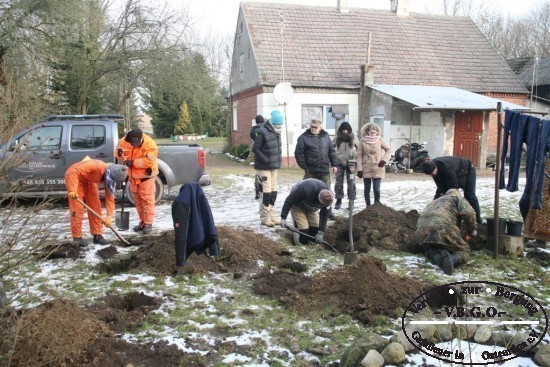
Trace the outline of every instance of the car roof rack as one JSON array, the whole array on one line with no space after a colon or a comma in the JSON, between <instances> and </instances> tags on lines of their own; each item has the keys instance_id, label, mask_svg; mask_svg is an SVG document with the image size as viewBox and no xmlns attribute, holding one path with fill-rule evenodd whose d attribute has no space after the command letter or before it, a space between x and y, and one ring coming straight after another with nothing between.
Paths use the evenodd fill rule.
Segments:
<instances>
[{"instance_id":1,"label":"car roof rack","mask_svg":"<svg viewBox=\"0 0 550 367\"><path fill-rule=\"evenodd\" d=\"M44 122L64 120L116 120L123 119L124 116L116 114L96 114L92 115L51 115L44 118L39 122Z\"/></svg>"}]
</instances>

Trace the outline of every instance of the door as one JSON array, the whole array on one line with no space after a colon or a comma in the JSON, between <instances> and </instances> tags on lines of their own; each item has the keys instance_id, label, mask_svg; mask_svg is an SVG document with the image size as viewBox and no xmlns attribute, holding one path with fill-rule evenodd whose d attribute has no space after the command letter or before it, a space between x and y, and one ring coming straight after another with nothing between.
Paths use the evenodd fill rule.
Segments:
<instances>
[{"instance_id":1,"label":"door","mask_svg":"<svg viewBox=\"0 0 550 367\"><path fill-rule=\"evenodd\" d=\"M467 111L463 112L455 112L455 123L454 150L453 155L459 157L465 158L470 160L474 166L479 167L479 161L481 145L481 139L483 124L483 112L475 111Z\"/></svg>"},{"instance_id":2,"label":"door","mask_svg":"<svg viewBox=\"0 0 550 367\"><path fill-rule=\"evenodd\" d=\"M9 173L10 178L19 185L22 191L41 191L54 190L59 185L64 186L64 176L66 159L62 149L62 142L63 126L59 125L40 125L21 134L13 139L10 145L8 155L15 166Z\"/></svg>"}]
</instances>

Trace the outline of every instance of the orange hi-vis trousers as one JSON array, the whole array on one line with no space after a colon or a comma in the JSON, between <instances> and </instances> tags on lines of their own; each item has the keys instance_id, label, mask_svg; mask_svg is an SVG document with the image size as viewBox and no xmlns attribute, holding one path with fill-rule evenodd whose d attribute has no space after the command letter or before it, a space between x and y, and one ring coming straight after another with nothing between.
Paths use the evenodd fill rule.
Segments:
<instances>
[{"instance_id":1,"label":"orange hi-vis trousers","mask_svg":"<svg viewBox=\"0 0 550 367\"><path fill-rule=\"evenodd\" d=\"M97 213L101 215L101 201L100 201L98 185L92 182L84 183L80 182L77 189L78 198L80 198ZM69 203L72 238L82 238L82 222L85 209L82 205L75 200L69 198ZM88 218L90 226L91 235L98 235L102 234L102 223L100 219L96 217L88 210Z\"/></svg>"},{"instance_id":2,"label":"orange hi-vis trousers","mask_svg":"<svg viewBox=\"0 0 550 367\"><path fill-rule=\"evenodd\" d=\"M153 224L155 212L155 177L151 177L151 178L145 181L138 182L130 180L130 188L133 194L134 199L136 208L141 222L145 224Z\"/></svg>"}]
</instances>

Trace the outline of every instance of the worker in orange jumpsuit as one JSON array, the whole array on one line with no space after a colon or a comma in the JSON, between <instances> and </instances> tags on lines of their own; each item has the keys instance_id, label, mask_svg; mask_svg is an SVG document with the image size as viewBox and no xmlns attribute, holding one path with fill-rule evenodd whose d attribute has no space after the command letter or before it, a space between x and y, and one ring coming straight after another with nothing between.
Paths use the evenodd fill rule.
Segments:
<instances>
[{"instance_id":1,"label":"worker in orange jumpsuit","mask_svg":"<svg viewBox=\"0 0 550 367\"><path fill-rule=\"evenodd\" d=\"M82 221L85 207L75 199L81 198L92 210L101 215L102 211L98 185L102 181L105 186L106 217L103 217L103 221L107 227L111 227L111 219L114 215L115 204L114 200L116 188L116 182L120 183L126 180L127 174L127 169L124 165L115 164L93 159L87 158L70 166L67 171L65 177L66 187L68 192L71 221L71 230L73 239L76 244L82 247L89 245L82 237ZM94 244L106 245L110 243L102 236L102 221L98 218L88 211L88 217Z\"/></svg>"},{"instance_id":2,"label":"worker in orange jumpsuit","mask_svg":"<svg viewBox=\"0 0 550 367\"><path fill-rule=\"evenodd\" d=\"M141 231L145 234L151 233L154 219L155 209L155 177L159 174L157 161L158 153L158 149L157 145L152 138L142 132L138 127L130 131L120 140L115 152L117 158L122 160L124 164L129 168L128 177L135 204L140 220L139 224L132 229L137 232Z\"/></svg>"}]
</instances>

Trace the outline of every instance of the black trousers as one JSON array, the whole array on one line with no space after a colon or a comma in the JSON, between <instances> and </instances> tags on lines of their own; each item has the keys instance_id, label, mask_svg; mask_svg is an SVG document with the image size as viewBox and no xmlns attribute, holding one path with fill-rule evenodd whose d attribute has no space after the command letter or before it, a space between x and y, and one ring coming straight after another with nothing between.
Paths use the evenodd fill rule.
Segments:
<instances>
[{"instance_id":1,"label":"black trousers","mask_svg":"<svg viewBox=\"0 0 550 367\"><path fill-rule=\"evenodd\" d=\"M463 187L464 193L464 197L470 204L476 212L476 219L477 223L481 223L480 208L479 204L478 199L475 193L476 189L476 172L473 167L466 177L466 183L464 189Z\"/></svg>"}]
</instances>

